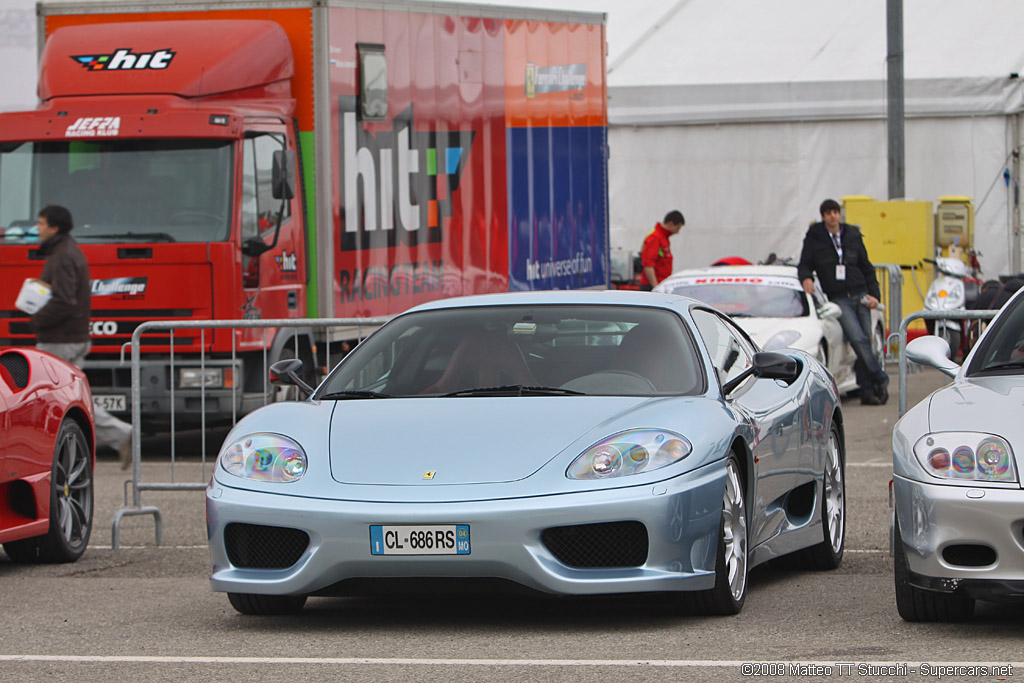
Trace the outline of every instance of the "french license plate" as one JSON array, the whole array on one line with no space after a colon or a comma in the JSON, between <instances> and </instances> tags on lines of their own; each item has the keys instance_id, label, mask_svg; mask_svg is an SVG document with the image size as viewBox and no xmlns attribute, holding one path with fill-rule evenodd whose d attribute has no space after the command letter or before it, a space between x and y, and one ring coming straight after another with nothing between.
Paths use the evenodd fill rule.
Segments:
<instances>
[{"instance_id":1,"label":"french license plate","mask_svg":"<svg viewBox=\"0 0 1024 683\"><path fill-rule=\"evenodd\" d=\"M126 395L92 395L94 407L98 408L102 408L108 411L126 411Z\"/></svg>"},{"instance_id":2,"label":"french license plate","mask_svg":"<svg viewBox=\"0 0 1024 683\"><path fill-rule=\"evenodd\" d=\"M448 525L370 525L370 543L372 555L470 555L470 526L461 524Z\"/></svg>"}]
</instances>

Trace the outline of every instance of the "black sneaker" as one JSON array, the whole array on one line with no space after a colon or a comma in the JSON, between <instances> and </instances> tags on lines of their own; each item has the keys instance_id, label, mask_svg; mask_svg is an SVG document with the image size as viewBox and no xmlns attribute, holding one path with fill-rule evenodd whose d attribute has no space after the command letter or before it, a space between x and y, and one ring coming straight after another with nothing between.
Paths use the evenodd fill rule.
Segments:
<instances>
[{"instance_id":1,"label":"black sneaker","mask_svg":"<svg viewBox=\"0 0 1024 683\"><path fill-rule=\"evenodd\" d=\"M881 405L883 405L887 403L889 396L888 387L888 383L887 381L883 383L877 383L874 387L876 395Z\"/></svg>"},{"instance_id":2,"label":"black sneaker","mask_svg":"<svg viewBox=\"0 0 1024 683\"><path fill-rule=\"evenodd\" d=\"M866 393L863 389L861 392L860 401L862 405L881 405L884 403L879 397L872 393Z\"/></svg>"}]
</instances>

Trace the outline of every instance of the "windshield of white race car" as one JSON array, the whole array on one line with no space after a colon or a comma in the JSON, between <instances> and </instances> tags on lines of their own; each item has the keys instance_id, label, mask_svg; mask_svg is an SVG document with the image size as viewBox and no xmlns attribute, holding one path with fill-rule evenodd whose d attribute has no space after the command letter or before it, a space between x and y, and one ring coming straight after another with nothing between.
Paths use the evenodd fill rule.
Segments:
<instances>
[{"instance_id":1,"label":"windshield of white race car","mask_svg":"<svg viewBox=\"0 0 1024 683\"><path fill-rule=\"evenodd\" d=\"M533 306L513 305L430 310L399 316L358 346L339 365L313 397L322 400L337 400L422 396L466 397L473 396L530 396L699 394L704 391L706 381L697 348L682 321L669 310L636 306L560 305Z\"/></svg>"},{"instance_id":2,"label":"windshield of white race car","mask_svg":"<svg viewBox=\"0 0 1024 683\"><path fill-rule=\"evenodd\" d=\"M706 303L733 317L784 318L805 317L810 314L806 296L795 280L785 286L765 281L761 278L692 278L678 283L666 283L666 287L660 288L675 294L690 297Z\"/></svg>"}]
</instances>

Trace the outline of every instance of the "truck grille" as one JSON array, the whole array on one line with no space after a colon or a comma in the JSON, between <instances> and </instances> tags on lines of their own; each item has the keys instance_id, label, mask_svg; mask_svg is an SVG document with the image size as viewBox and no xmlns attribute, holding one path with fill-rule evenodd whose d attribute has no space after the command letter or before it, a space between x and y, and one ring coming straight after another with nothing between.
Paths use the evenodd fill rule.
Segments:
<instances>
[{"instance_id":1,"label":"truck grille","mask_svg":"<svg viewBox=\"0 0 1024 683\"><path fill-rule=\"evenodd\" d=\"M238 523L232 523L227 525L224 531L225 546L229 561L237 568L268 569L283 569L293 566L303 554L309 543L309 537L307 533L298 529L281 527Z\"/></svg>"},{"instance_id":2,"label":"truck grille","mask_svg":"<svg viewBox=\"0 0 1024 683\"><path fill-rule=\"evenodd\" d=\"M544 530L541 539L546 548L562 563L576 568L618 567L633 567L642 565L646 562L649 548L649 540L646 528L642 523L634 521L621 521L601 523L555 527Z\"/></svg>"}]
</instances>

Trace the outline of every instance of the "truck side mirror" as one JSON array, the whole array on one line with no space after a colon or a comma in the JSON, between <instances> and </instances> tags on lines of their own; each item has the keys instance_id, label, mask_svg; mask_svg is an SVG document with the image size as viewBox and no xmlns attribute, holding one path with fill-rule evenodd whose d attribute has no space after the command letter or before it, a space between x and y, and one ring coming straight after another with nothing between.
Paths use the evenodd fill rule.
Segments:
<instances>
[{"instance_id":1,"label":"truck side mirror","mask_svg":"<svg viewBox=\"0 0 1024 683\"><path fill-rule=\"evenodd\" d=\"M273 152L272 173L272 195L274 199L282 199L286 200L294 198L295 154L293 150L277 150Z\"/></svg>"}]
</instances>

